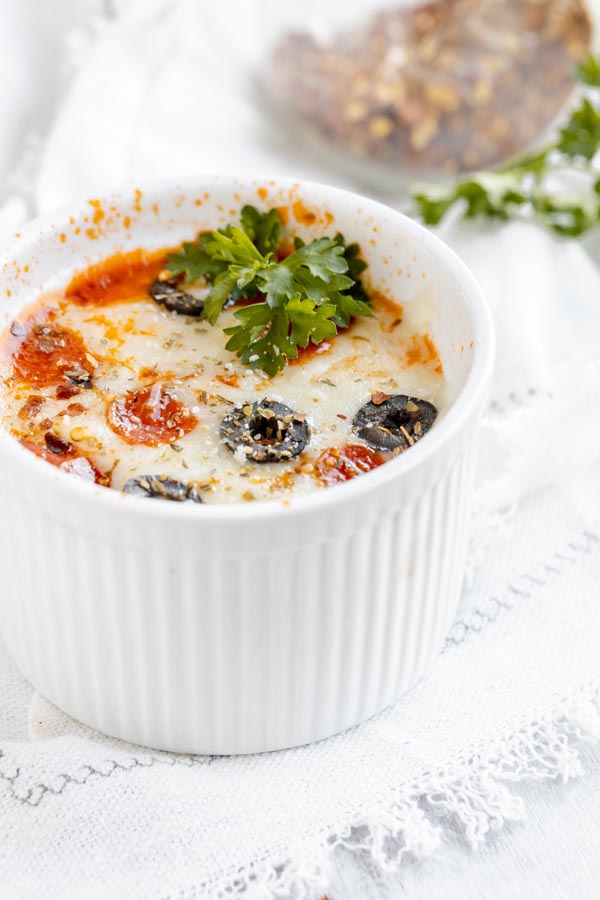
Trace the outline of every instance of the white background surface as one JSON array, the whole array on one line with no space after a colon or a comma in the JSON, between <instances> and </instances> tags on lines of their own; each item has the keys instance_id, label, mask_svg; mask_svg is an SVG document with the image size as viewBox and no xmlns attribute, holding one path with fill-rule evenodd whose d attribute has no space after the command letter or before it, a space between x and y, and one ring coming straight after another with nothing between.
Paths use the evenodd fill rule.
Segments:
<instances>
[{"instance_id":1,"label":"white background surface","mask_svg":"<svg viewBox=\"0 0 600 900\"><path fill-rule=\"evenodd\" d=\"M401 875L382 880L372 869L368 859L344 854L336 860L337 875L329 892L331 900L389 900L406 897L416 900L567 900L599 900L600 891L600 751L590 745L582 756L587 775L567 785L542 783L522 788L529 812L525 822L509 826L488 841L484 848L473 854L449 823L442 850L432 859L406 868ZM36 186L24 199L10 188L15 171L19 185L37 170L28 160L26 141L31 134L43 137L55 119L61 97L70 84L68 53L81 53L82 41L68 37L72 29L83 25L96 13L105 11L105 5L95 0L55 0L51 4L32 0L0 0L0 82L4 87L0 94L0 172L4 227L34 213L38 205L50 206L69 193L69 167L53 167L51 151ZM103 173L96 158L89 172L83 163L72 173L74 195L87 188L87 184L111 176L110 161L122 164L118 142ZM598 303L596 326L600 317L600 296L584 296L581 319L593 324L594 316L591 304ZM96 801L102 809L104 791L110 791L110 781L97 787ZM160 146L149 153L157 169L161 166ZM183 152L179 160L182 169L193 164ZM0 896L12 900L12 894L4 893L0 877ZM176 834L177 822L164 822ZM48 900L59 900L59 894L47 893ZM138 897L133 886L125 896ZM21 840L28 841L27 830L22 829ZM106 95L112 104L113 96L108 89ZM33 843L30 848L32 856L37 852ZM59 121L55 134L62 134ZM569 263L567 252L562 266ZM216 145L222 139L213 135Z\"/></svg>"}]
</instances>

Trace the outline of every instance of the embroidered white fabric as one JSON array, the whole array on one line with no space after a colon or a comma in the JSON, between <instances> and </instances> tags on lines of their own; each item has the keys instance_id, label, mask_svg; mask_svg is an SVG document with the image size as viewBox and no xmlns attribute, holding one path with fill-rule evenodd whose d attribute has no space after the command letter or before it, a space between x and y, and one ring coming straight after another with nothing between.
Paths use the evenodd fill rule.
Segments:
<instances>
[{"instance_id":1,"label":"embroidered white fabric","mask_svg":"<svg viewBox=\"0 0 600 900\"><path fill-rule=\"evenodd\" d=\"M581 774L581 742L600 740L600 608L597 585L600 572L600 344L597 327L600 280L589 244L562 243L525 224L483 229L450 223L443 233L475 270L492 304L498 330L499 352L492 397L484 423L471 552L461 608L443 652L427 678L391 708L364 725L311 747L247 758L186 757L155 752L109 739L69 719L32 690L0 646L0 896L13 900L131 898L138 900L209 900L319 897L327 891L331 868L342 849L369 856L378 869L395 871L433 854L458 828L471 848L483 847L493 833L524 817L523 782L568 781ZM249 60L244 39L256 23L246 2L231 0L207 8L190 0L117 3L116 13L68 36L78 67L54 88L61 100L49 132L33 152L0 213L5 235L34 208L43 210L78 195L95 194L127 179L219 169L267 170L341 181L263 128L247 86Z\"/></svg>"}]
</instances>

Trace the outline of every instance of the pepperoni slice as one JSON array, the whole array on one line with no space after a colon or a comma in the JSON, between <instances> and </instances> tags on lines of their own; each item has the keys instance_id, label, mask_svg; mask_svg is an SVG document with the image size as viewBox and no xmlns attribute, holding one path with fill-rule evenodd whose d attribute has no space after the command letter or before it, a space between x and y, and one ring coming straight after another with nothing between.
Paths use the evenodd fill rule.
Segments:
<instances>
[{"instance_id":1,"label":"pepperoni slice","mask_svg":"<svg viewBox=\"0 0 600 900\"><path fill-rule=\"evenodd\" d=\"M365 446L352 444L341 447L328 448L320 454L315 464L317 475L326 487L348 481L361 474L368 472L381 465L386 461L382 454L376 452Z\"/></svg>"},{"instance_id":2,"label":"pepperoni slice","mask_svg":"<svg viewBox=\"0 0 600 900\"><path fill-rule=\"evenodd\" d=\"M109 482L108 476L102 474L91 462L88 458L82 455L66 442L62 442L69 448L61 452L52 449L52 441L41 444L21 438L21 445L37 456L65 472L75 475L85 481L107 486Z\"/></svg>"},{"instance_id":3,"label":"pepperoni slice","mask_svg":"<svg viewBox=\"0 0 600 900\"><path fill-rule=\"evenodd\" d=\"M163 385L155 384L153 386L129 393L114 400L108 408L108 422L112 430L130 444L144 444L150 446L173 442L192 431L198 423L198 419L179 401L174 398Z\"/></svg>"},{"instance_id":4,"label":"pepperoni slice","mask_svg":"<svg viewBox=\"0 0 600 900\"><path fill-rule=\"evenodd\" d=\"M80 336L71 330L47 322L35 324L25 332L12 356L13 375L21 381L39 388L51 386L63 382L73 370L91 374L91 366L86 354L86 347Z\"/></svg>"}]
</instances>

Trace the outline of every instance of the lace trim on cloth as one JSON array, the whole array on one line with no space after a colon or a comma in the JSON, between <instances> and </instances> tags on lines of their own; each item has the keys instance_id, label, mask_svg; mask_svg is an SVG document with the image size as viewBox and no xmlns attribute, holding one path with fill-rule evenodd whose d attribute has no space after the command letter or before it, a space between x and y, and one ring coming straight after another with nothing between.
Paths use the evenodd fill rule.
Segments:
<instances>
[{"instance_id":1,"label":"lace trim on cloth","mask_svg":"<svg viewBox=\"0 0 600 900\"><path fill-rule=\"evenodd\" d=\"M473 850L479 848L491 832L499 832L507 823L523 821L526 813L524 801L506 785L511 783L559 781L565 784L584 773L579 754L581 743L600 743L600 684L588 684L558 706L553 713L524 726L515 734L444 769L429 773L419 780L419 785L404 786L385 809L379 805L344 828L335 828L311 843L289 849L287 859L254 864L232 877L211 884L205 883L176 894L165 896L160 900L231 900L236 897L254 900L307 900L327 891L332 855L340 848L353 853L367 853L382 872L397 872L405 862L424 859L433 855L443 841L444 821L455 824Z\"/></svg>"}]
</instances>

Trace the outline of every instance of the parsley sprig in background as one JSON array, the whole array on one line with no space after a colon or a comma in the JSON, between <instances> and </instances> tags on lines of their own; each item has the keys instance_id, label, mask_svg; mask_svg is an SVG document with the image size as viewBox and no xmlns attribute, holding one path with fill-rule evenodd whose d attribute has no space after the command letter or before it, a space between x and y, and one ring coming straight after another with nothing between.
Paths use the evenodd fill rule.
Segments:
<instances>
[{"instance_id":1,"label":"parsley sprig in background","mask_svg":"<svg viewBox=\"0 0 600 900\"><path fill-rule=\"evenodd\" d=\"M276 258L282 235L282 225L276 209L263 214L249 205L241 211L241 228L230 225L220 230L200 234L196 243L185 243L180 251L169 255L167 265L169 273L175 277L183 276L188 284L204 278L210 286L203 313L212 326L216 323L225 303L257 299L234 312L239 324L223 329L229 337L226 348L236 353L244 364L273 376L310 343L317 344L334 336L339 328L347 327L353 317L372 315L368 300L359 278L366 267L356 244L346 245L342 235L318 238L307 244L296 238L293 252L282 260Z\"/></svg>"},{"instance_id":2,"label":"parsley sprig in background","mask_svg":"<svg viewBox=\"0 0 600 900\"><path fill-rule=\"evenodd\" d=\"M579 236L600 222L600 171L597 160L600 144L600 57L589 55L576 68L575 73L584 93L559 132L556 141L537 152L520 157L504 168L491 172L479 172L460 179L449 187L428 186L416 188L412 194L417 211L426 224L437 225L450 209L459 206L465 218L473 219L480 217L503 220L518 218L536 221L558 234L569 237ZM567 181L572 182L572 189L565 189L562 184Z\"/></svg>"}]
</instances>

